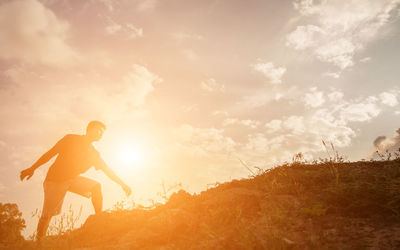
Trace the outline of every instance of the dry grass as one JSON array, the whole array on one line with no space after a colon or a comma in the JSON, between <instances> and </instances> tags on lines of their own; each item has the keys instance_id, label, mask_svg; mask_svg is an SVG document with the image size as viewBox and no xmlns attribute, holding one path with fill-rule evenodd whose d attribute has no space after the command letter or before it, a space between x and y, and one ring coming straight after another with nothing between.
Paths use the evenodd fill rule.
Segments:
<instances>
[{"instance_id":1,"label":"dry grass","mask_svg":"<svg viewBox=\"0 0 400 250\"><path fill-rule=\"evenodd\" d=\"M304 161L301 154L297 154L292 162L267 170L247 167L253 172L251 178L222 183L218 183L200 194L192 195L183 190L173 193L165 204L158 204L149 209L135 205L126 210L122 203L113 210L89 217L81 228L53 237L49 247L62 248L119 249L368 249L377 246L386 249L400 248L400 165L399 159L375 161L345 162L335 151L334 146L329 149L325 144L329 158L311 162ZM164 187L162 194L167 200L170 190Z\"/></svg>"}]
</instances>

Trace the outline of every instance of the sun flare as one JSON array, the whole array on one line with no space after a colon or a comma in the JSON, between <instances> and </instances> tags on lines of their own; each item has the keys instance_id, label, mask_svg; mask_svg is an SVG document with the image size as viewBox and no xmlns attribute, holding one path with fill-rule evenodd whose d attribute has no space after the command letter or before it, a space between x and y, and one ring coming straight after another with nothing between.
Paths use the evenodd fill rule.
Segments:
<instances>
[{"instance_id":1,"label":"sun flare","mask_svg":"<svg viewBox=\"0 0 400 250\"><path fill-rule=\"evenodd\" d=\"M141 158L141 154L139 150L136 146L130 145L122 145L117 151L117 158L120 164L121 164L125 166L131 166L136 164L140 162Z\"/></svg>"}]
</instances>

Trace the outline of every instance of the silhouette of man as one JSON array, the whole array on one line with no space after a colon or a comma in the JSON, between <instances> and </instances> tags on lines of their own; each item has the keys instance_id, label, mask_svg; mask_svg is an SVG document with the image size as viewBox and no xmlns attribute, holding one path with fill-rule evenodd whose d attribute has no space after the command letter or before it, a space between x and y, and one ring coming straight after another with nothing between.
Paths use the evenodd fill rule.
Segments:
<instances>
[{"instance_id":1,"label":"silhouette of man","mask_svg":"<svg viewBox=\"0 0 400 250\"><path fill-rule=\"evenodd\" d=\"M54 215L60 214L64 198L67 191L75 193L91 199L96 214L102 212L102 199L101 184L94 180L81 176L79 176L93 166L98 170L102 170L110 179L119 184L128 197L131 193L131 189L106 164L92 144L92 142L100 140L106 127L101 121L91 121L87 126L85 135L68 134L56 143L54 147L41 156L31 167L21 171L20 176L22 182L27 176L27 181L32 177L36 169L47 162L56 155L58 155L54 163L50 166L43 184L44 190L44 200L42 213L38 223L37 232L37 239L40 243L41 238L45 235L51 219Z\"/></svg>"}]
</instances>

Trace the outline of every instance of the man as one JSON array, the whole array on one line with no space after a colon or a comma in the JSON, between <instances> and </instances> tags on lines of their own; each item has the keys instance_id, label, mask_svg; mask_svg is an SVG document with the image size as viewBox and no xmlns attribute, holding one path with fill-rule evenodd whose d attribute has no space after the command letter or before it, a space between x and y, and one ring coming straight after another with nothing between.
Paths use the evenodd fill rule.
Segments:
<instances>
[{"instance_id":1,"label":"man","mask_svg":"<svg viewBox=\"0 0 400 250\"><path fill-rule=\"evenodd\" d=\"M98 170L102 170L110 179L119 184L120 184L127 196L131 195L131 190L107 165L100 156L99 152L93 147L92 142L100 140L106 127L102 122L96 121L91 121L87 126L85 135L68 134L56 143L56 145L38 159L31 167L21 171L20 176L22 182L27 176L27 181L32 177L36 169L47 162L56 155L58 155L55 161L50 167L43 185L44 189L44 200L42 214L39 220L37 230L37 240L39 241L45 235L51 219L54 215L60 214L62 205L66 192L68 191L90 198L96 214L102 212L102 199L101 184L94 180L81 176L79 176L93 166Z\"/></svg>"}]
</instances>

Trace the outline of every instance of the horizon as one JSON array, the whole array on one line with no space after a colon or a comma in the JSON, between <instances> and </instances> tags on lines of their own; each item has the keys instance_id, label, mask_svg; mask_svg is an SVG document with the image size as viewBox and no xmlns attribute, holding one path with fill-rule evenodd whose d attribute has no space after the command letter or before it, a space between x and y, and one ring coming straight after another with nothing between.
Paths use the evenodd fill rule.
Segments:
<instances>
[{"instance_id":1,"label":"horizon","mask_svg":"<svg viewBox=\"0 0 400 250\"><path fill-rule=\"evenodd\" d=\"M2 118L0 134L0 203L17 203L27 224L24 236L29 236L35 230L37 221L30 216L37 208L41 210L43 198L43 182L51 162L39 168L28 182L18 180L20 171L30 166L66 134L84 134L89 120L100 120L108 126L102 139L94 144L107 164L132 188L133 195L128 199L143 205L159 198L163 185L172 186L181 183L183 189L193 193L205 190L208 184L249 177L249 172L240 162L266 169L291 160L299 151L308 160L328 157L322 141L334 145L335 149L349 161L373 158L375 151L396 150L400 149L400 86L399 77L400 49L400 0L361 1L333 1L288 0L282 1L175 0L95 1L27 0L0 1L0 113ZM104 209L110 209L117 202L126 199L121 188L99 171L92 169L83 175L101 181L104 197ZM76 209L83 205L82 223L93 211L90 200L68 193L63 206L64 210L71 204Z\"/></svg>"}]
</instances>

